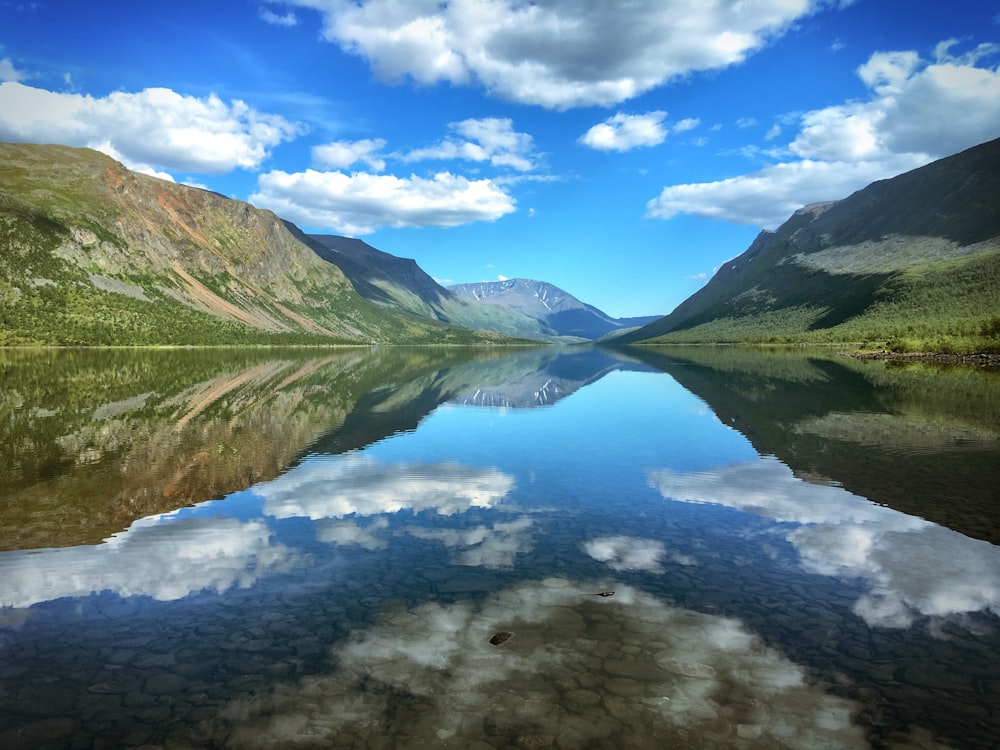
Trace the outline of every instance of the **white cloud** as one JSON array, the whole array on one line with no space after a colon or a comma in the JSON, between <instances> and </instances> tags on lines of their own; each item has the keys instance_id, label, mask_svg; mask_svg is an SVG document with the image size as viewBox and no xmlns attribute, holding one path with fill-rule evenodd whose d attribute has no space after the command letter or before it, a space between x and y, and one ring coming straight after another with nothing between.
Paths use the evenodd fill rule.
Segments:
<instances>
[{"instance_id":1,"label":"white cloud","mask_svg":"<svg viewBox=\"0 0 1000 750\"><path fill-rule=\"evenodd\" d=\"M853 101L801 114L798 131L785 152L778 154L786 160L749 174L713 182L668 186L646 206L648 218L667 218L684 213L773 228L804 204L842 198L876 180L887 178L1000 136L1000 67L976 67L983 60L1000 54L1000 46L985 43L960 56L951 52L956 42L949 40L937 46L935 62L926 62L914 51L878 52L856 71L871 93L867 101Z\"/></svg>"},{"instance_id":2,"label":"white cloud","mask_svg":"<svg viewBox=\"0 0 1000 750\"><path fill-rule=\"evenodd\" d=\"M752 118L739 118L736 122L736 127L743 129L754 127L757 123L756 119Z\"/></svg>"},{"instance_id":3,"label":"white cloud","mask_svg":"<svg viewBox=\"0 0 1000 750\"><path fill-rule=\"evenodd\" d=\"M337 141L317 146L312 149L313 162L321 168L344 169L360 162L367 163L374 171L382 171L385 167L385 160L379 156L379 152L385 147L386 143L383 139L364 139L353 141Z\"/></svg>"},{"instance_id":4,"label":"white cloud","mask_svg":"<svg viewBox=\"0 0 1000 750\"><path fill-rule=\"evenodd\" d=\"M329 228L353 236L368 234L380 227L404 227L425 226L448 227L479 221L493 221L515 210L515 200L490 179L471 180L444 171L427 178L412 175L408 178L364 173L321 172L310 169L304 172L290 173L278 170L261 175L258 179L258 191L248 199L253 203L270 209L289 220L309 226Z\"/></svg>"},{"instance_id":5,"label":"white cloud","mask_svg":"<svg viewBox=\"0 0 1000 750\"><path fill-rule=\"evenodd\" d=\"M0 554L0 607L22 607L62 597L77 597L109 590L121 596L148 596L161 601L173 601L202 590L222 592L234 586L248 588L262 575L287 569L302 558L284 545L271 542L271 532L262 520L240 521L230 518L177 518L166 516L143 519L99 545L39 550L13 551Z\"/></svg>"},{"instance_id":6,"label":"white cloud","mask_svg":"<svg viewBox=\"0 0 1000 750\"><path fill-rule=\"evenodd\" d=\"M612 106L691 72L720 69L743 61L798 19L827 3L817 0L756 0L751 3L733 3L726 0L640 0L626 4L572 0L527 3L516 0L453 0L447 3L380 0L358 3L341 0L295 0L291 4L318 9L325 15L324 38L367 60L380 77L390 80L410 79L425 84L479 85L500 98L557 109L595 105Z\"/></svg>"},{"instance_id":7,"label":"white cloud","mask_svg":"<svg viewBox=\"0 0 1000 750\"><path fill-rule=\"evenodd\" d=\"M479 162L488 162L495 167L508 167L524 172L535 168L533 138L528 134L515 131L510 118L482 118L450 123L448 127L462 138L446 138L434 146L413 150L401 156L402 160L408 162L433 159L440 160L458 159Z\"/></svg>"},{"instance_id":8,"label":"white cloud","mask_svg":"<svg viewBox=\"0 0 1000 750\"><path fill-rule=\"evenodd\" d=\"M253 491L265 500L264 512L277 518L304 517L314 519L340 519L350 516L368 516L405 511L433 511L439 515L451 515L473 507L488 508L498 503L513 487L513 478L495 469L470 467L454 464L441 466L382 463L366 457L346 456L335 459L307 460L275 480L257 485Z\"/></svg>"},{"instance_id":9,"label":"white cloud","mask_svg":"<svg viewBox=\"0 0 1000 750\"><path fill-rule=\"evenodd\" d=\"M757 514L784 523L792 522L801 525L785 534L787 539L799 552L803 569L823 575L865 579L870 589L855 602L854 612L875 627L909 627L917 616L943 617L985 610L1000 614L1000 548L869 501L838 487L812 484L797 479L787 467L772 457L753 462L733 465L710 473L680 474L666 469L648 473L649 483L668 499L682 502L719 504Z\"/></svg>"},{"instance_id":10,"label":"white cloud","mask_svg":"<svg viewBox=\"0 0 1000 750\"><path fill-rule=\"evenodd\" d=\"M648 218L668 219L679 214L691 214L714 219L769 228L776 227L805 204L846 196L861 186L886 176L887 162L842 162L803 160L773 165L754 173L713 182L675 185L664 188L659 197L648 202L646 214ZM923 157L905 155L892 160L888 169L893 174L922 165L926 161Z\"/></svg>"},{"instance_id":11,"label":"white cloud","mask_svg":"<svg viewBox=\"0 0 1000 750\"><path fill-rule=\"evenodd\" d=\"M290 12L282 14L277 13L268 8L262 6L258 12L258 17L262 20L269 24L286 27L291 27L298 24L298 19L294 13Z\"/></svg>"},{"instance_id":12,"label":"white cloud","mask_svg":"<svg viewBox=\"0 0 1000 750\"><path fill-rule=\"evenodd\" d=\"M668 134L662 123L667 114L665 111L653 111L643 114L617 113L606 120L590 128L578 141L583 144L598 150L623 152L642 146L654 146L663 142Z\"/></svg>"},{"instance_id":13,"label":"white cloud","mask_svg":"<svg viewBox=\"0 0 1000 750\"><path fill-rule=\"evenodd\" d=\"M26 73L17 69L10 58L0 59L0 82L18 82L24 80L29 77Z\"/></svg>"},{"instance_id":14,"label":"white cloud","mask_svg":"<svg viewBox=\"0 0 1000 750\"><path fill-rule=\"evenodd\" d=\"M74 146L95 147L104 144L130 166L134 164L205 174L223 173L237 168L256 169L270 154L271 148L300 134L300 127L276 115L262 114L238 99L226 104L214 94L201 98L179 94L169 89L152 87L136 93L116 92L101 98L75 94L58 93L13 82L0 83L0 140L59 143Z\"/></svg>"},{"instance_id":15,"label":"white cloud","mask_svg":"<svg viewBox=\"0 0 1000 750\"><path fill-rule=\"evenodd\" d=\"M699 126L701 120L697 118L685 118L674 124L671 129L675 133L685 132L693 129Z\"/></svg>"}]
</instances>

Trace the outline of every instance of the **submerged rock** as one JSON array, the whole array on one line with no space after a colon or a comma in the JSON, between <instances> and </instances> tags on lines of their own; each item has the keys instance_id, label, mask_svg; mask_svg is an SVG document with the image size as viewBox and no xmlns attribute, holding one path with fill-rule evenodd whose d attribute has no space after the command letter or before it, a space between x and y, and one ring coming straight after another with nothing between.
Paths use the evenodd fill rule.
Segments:
<instances>
[{"instance_id":1,"label":"submerged rock","mask_svg":"<svg viewBox=\"0 0 1000 750\"><path fill-rule=\"evenodd\" d=\"M507 641L512 635L511 633L507 632L498 632L490 638L490 644L495 645L500 645Z\"/></svg>"}]
</instances>

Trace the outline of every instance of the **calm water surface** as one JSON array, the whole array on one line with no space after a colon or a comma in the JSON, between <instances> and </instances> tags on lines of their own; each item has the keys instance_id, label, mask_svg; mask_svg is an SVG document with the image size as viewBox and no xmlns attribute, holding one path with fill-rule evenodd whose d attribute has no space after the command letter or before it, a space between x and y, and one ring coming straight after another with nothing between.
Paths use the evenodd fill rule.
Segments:
<instances>
[{"instance_id":1,"label":"calm water surface","mask_svg":"<svg viewBox=\"0 0 1000 750\"><path fill-rule=\"evenodd\" d=\"M0 352L0 748L214 747L219 748L992 748L1000 731L1000 377L988 371L863 363L829 354L692 349L631 356L570 347L527 351L363 349L326 352Z\"/></svg>"}]
</instances>

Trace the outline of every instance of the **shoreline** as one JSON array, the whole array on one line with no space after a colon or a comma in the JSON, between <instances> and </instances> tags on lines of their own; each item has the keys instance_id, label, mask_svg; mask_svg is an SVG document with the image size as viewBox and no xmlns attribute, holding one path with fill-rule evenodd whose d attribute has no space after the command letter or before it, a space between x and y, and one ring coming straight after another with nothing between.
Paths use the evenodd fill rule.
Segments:
<instances>
[{"instance_id":1,"label":"shoreline","mask_svg":"<svg viewBox=\"0 0 1000 750\"><path fill-rule=\"evenodd\" d=\"M920 362L938 364L958 364L985 367L1000 367L1000 354L996 353L962 354L955 354L924 352L894 352L885 350L877 351L844 351L843 354L861 360L879 360L897 362Z\"/></svg>"}]
</instances>

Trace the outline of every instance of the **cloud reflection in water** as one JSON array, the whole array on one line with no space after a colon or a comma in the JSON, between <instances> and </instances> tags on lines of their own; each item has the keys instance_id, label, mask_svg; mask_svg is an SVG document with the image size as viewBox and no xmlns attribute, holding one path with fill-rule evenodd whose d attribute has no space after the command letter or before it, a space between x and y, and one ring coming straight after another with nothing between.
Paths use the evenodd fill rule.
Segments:
<instances>
[{"instance_id":1,"label":"cloud reflection in water","mask_svg":"<svg viewBox=\"0 0 1000 750\"><path fill-rule=\"evenodd\" d=\"M352 747L419 747L464 748L481 745L484 733L494 746L543 747L667 747L736 746L748 748L866 748L863 733L849 718L856 706L808 684L803 670L746 630L740 621L669 606L640 590L620 585L612 599L593 597L597 584L551 578L519 584L477 603L466 601L445 605L434 602L384 612L377 623L332 650L335 672L275 686L269 694L235 699L207 729L238 747L255 748L333 741ZM490 635L502 630L514 635L500 647L489 644Z\"/></svg>"},{"instance_id":2,"label":"cloud reflection in water","mask_svg":"<svg viewBox=\"0 0 1000 750\"><path fill-rule=\"evenodd\" d=\"M454 560L456 564L473 567L484 567L490 569L508 569L513 567L516 557L530 552L534 545L529 531L534 523L531 518L524 516L511 521L494 523L489 526L481 525L469 529L425 528L411 527L406 531L412 536L426 540L438 541L448 548L460 550Z\"/></svg>"},{"instance_id":3,"label":"cloud reflection in water","mask_svg":"<svg viewBox=\"0 0 1000 750\"><path fill-rule=\"evenodd\" d=\"M514 478L495 469L470 467L452 463L433 465L379 462L369 457L350 455L309 459L273 481L257 485L253 491L265 500L264 512L276 518L306 517L314 520L376 515L404 510L433 511L440 515L451 515L473 507L488 508L498 503L514 486Z\"/></svg>"},{"instance_id":4,"label":"cloud reflection in water","mask_svg":"<svg viewBox=\"0 0 1000 750\"><path fill-rule=\"evenodd\" d=\"M854 611L872 626L908 628L919 615L944 616L987 610L1000 615L1000 550L991 544L874 503L838 487L809 484L795 477L789 468L774 458L766 457L754 462L736 464L711 472L684 474L665 469L647 472L649 484L671 501L717 504L749 512L778 521L802 524L785 536L801 554L801 564L807 571L825 575L864 578L870 591L855 604Z\"/></svg>"},{"instance_id":5,"label":"cloud reflection in water","mask_svg":"<svg viewBox=\"0 0 1000 750\"><path fill-rule=\"evenodd\" d=\"M585 552L595 560L606 563L611 569L618 571L638 570L656 573L664 572L661 562L665 556L676 563L683 565L695 565L696 561L689 556L668 551L662 542L654 540L625 536L603 536L586 541L582 545Z\"/></svg>"},{"instance_id":6,"label":"cloud reflection in water","mask_svg":"<svg viewBox=\"0 0 1000 750\"><path fill-rule=\"evenodd\" d=\"M176 519L171 516L145 518L99 545L24 551L19 550L0 554L0 607L23 607L64 597L76 597L109 590L121 596L148 596L161 601L176 600L202 590L222 592L234 586L249 588L262 574L287 570L299 560L299 555L284 545L271 542L271 531L262 520L241 521L222 517Z\"/></svg>"}]
</instances>

